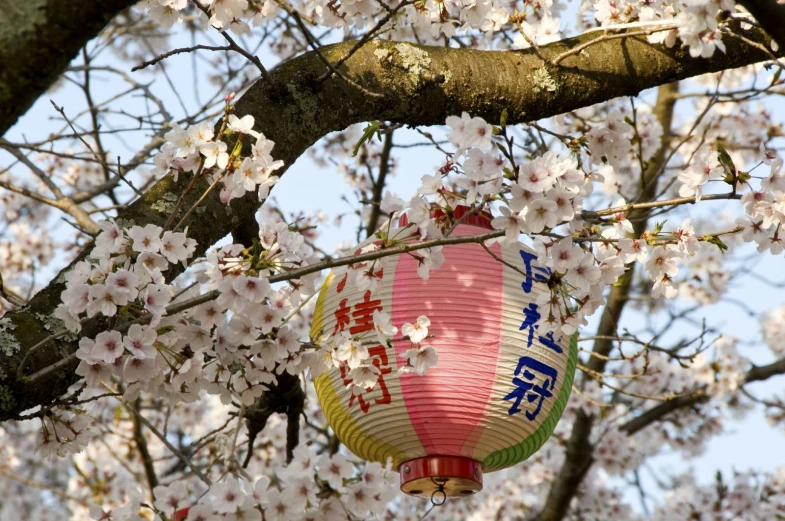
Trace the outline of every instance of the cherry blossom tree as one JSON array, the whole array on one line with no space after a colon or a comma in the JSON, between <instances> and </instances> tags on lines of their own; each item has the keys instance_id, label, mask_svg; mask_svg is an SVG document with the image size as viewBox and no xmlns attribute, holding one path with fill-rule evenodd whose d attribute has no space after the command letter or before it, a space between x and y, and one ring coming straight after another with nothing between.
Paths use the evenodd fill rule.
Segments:
<instances>
[{"instance_id":1,"label":"cherry blossom tree","mask_svg":"<svg viewBox=\"0 0 785 521\"><path fill-rule=\"evenodd\" d=\"M0 193L5 219L0 240L0 518L130 520L490 519L538 520L767 520L785 518L785 467L717 475L715 483L695 482L688 472L656 477L657 492L639 477L650 461L665 452L695 459L732 420L763 414L776 427L785 422L783 398L753 385L785 374L785 305L761 311L735 299L735 288L754 280L779 288L754 262L782 262L785 185L776 104L783 91L781 48L785 48L785 6L773 0L523 0L143 0L0 2L0 165ZM578 337L581 354L571 400L549 443L522 465L487 476L483 493L436 507L397 492L398 474L388 464L361 461L341 446L319 409L311 379L340 367L356 395L379 384L369 345L407 343L400 371L424 375L440 362L426 311L411 323L395 323L389 313L374 312L372 329L359 335L310 333L315 298L328 271L360 289L379 289L391 255L413 255L424 280L444 262L443 248L459 243L510 244L526 242L550 270L539 305L538 332ZM281 177L305 153L322 171L339 170L355 198L331 205L341 230L357 225L342 247L330 252L321 237L332 227L319 208L283 209L273 198ZM757 315L758 330L741 339L707 310L731 304ZM13 125L41 98L51 98L45 138L31 141ZM414 149L427 150L437 166L422 161L406 194L389 188L397 167ZM479 235L453 236L460 206L492 214L491 231ZM69 85L79 90L84 110L58 101L57 92ZM769 348L767 363L752 363L754 344ZM190 78L171 73L176 59L189 64Z\"/></svg>"}]
</instances>

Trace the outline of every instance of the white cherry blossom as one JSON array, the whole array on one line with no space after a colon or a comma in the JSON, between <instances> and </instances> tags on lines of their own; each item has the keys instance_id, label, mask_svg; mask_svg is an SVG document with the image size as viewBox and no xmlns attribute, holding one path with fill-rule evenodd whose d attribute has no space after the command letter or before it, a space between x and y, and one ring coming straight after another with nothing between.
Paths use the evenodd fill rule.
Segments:
<instances>
[{"instance_id":1,"label":"white cherry blossom","mask_svg":"<svg viewBox=\"0 0 785 521\"><path fill-rule=\"evenodd\" d=\"M410 341L415 344L419 343L428 336L428 327L432 324L429 318L421 314L414 323L404 323L401 329L402 335L409 337Z\"/></svg>"},{"instance_id":2,"label":"white cherry blossom","mask_svg":"<svg viewBox=\"0 0 785 521\"><path fill-rule=\"evenodd\" d=\"M259 133L253 130L255 120L253 116L247 115L240 118L233 114L228 115L228 122L227 124L228 128L240 134L247 134L257 138L261 137ZM224 0L225 3L228 0Z\"/></svg>"},{"instance_id":3,"label":"white cherry blossom","mask_svg":"<svg viewBox=\"0 0 785 521\"><path fill-rule=\"evenodd\" d=\"M437 365L438 361L438 355L435 348L431 346L423 346L421 347L409 349L405 351L404 356L406 358L408 365L400 367L399 371L403 372L407 372L411 371L419 375L424 375L430 367Z\"/></svg>"}]
</instances>

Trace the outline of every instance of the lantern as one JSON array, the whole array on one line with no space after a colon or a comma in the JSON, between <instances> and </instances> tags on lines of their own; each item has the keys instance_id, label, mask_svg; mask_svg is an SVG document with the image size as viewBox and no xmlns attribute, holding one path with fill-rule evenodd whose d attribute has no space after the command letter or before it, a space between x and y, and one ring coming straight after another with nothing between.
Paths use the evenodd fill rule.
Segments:
<instances>
[{"instance_id":1,"label":"lantern","mask_svg":"<svg viewBox=\"0 0 785 521\"><path fill-rule=\"evenodd\" d=\"M311 334L317 339L342 332L376 339L372 315L374 310L389 312L396 327L415 322L420 314L430 318L429 336L421 344L435 347L439 362L424 375L397 371L408 363L402 354L412 346L408 339L395 341L393 346L377 345L368 348L371 359L381 373L375 387L360 393L347 387L346 368L334 368L315 379L316 390L327 421L337 436L358 458L385 463L390 457L401 474L401 490L412 495L434 498L471 495L482 489L482 473L509 467L531 456L550 437L570 395L578 351L574 339L538 334L539 313L536 297L550 289L540 281L547 280L551 272L538 261L536 253L522 244L488 246L489 253L478 242L443 246L444 264L423 281L417 273L417 252L381 258L372 270L383 270L380 287L374 291L358 289L346 274L328 277L318 297ZM459 223L450 236L457 237L486 233L491 229L489 213L471 214L468 207L457 207L452 216Z\"/></svg>"}]
</instances>

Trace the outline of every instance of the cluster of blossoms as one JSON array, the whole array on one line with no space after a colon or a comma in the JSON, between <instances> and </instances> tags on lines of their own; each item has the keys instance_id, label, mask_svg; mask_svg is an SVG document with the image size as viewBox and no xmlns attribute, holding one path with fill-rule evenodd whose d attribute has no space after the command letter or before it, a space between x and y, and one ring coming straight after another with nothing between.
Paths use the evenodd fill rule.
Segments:
<instances>
[{"instance_id":1,"label":"cluster of blossoms","mask_svg":"<svg viewBox=\"0 0 785 521\"><path fill-rule=\"evenodd\" d=\"M45 229L33 231L28 223L18 222L10 225L7 230L13 237L0 239L0 261L3 267L3 276L6 280L11 281L31 272L35 265L45 266L53 259L56 243Z\"/></svg>"},{"instance_id":2,"label":"cluster of blossoms","mask_svg":"<svg viewBox=\"0 0 785 521\"><path fill-rule=\"evenodd\" d=\"M624 227L624 235L634 240L635 247L643 246L638 261L645 263L653 246L662 246L658 261L666 269L661 271L671 279L665 287L657 286L658 295L674 296L678 293L699 303L715 303L725 293L733 272L725 267L725 246L734 247L742 242L756 241L761 252L771 247L774 253L780 253L776 211L770 210L782 188L781 161L775 153L762 145L770 128L764 109L751 110L742 108L740 116L730 115L703 121L687 119L680 124L684 132L692 132L694 126L707 139L683 155L690 160L669 179L667 193L700 201L708 193L717 198L717 187L730 187L742 197L749 218L738 219L736 224L744 228L742 233L722 236L722 242L710 234L699 236L693 230L702 228L713 233L721 231L723 222L729 231L734 228L733 218L691 219L674 231L663 234L658 229L656 238L649 232L643 235L630 237L631 228L623 211L614 216ZM661 129L644 105L638 106L635 112L613 105L607 112L591 107L577 111L575 115L558 119L558 131L568 133L583 130L591 162L598 165L595 181L602 181L601 190L608 194L635 194L639 188L635 184L640 176L639 157L650 158L653 148L636 146L649 141L639 129L644 118L646 130L654 128L652 144L661 138ZM768 164L771 171L761 182L757 192L751 184L753 172L745 172L735 166L746 162L759 166ZM720 143L732 143L741 148L759 151L742 154L736 150L726 152ZM673 280L677 265L684 265L688 272L679 280ZM610 206L619 207L626 203L622 198ZM740 133L738 125L743 123L748 132ZM719 197L736 197L722 192ZM588 133L585 129L588 120L591 124ZM764 221L764 215L770 215L773 219ZM630 123L636 120L637 124L634 129ZM675 250L681 250L684 255L679 256ZM601 235L609 237L606 229ZM651 280L657 282L658 275Z\"/></svg>"},{"instance_id":3,"label":"cluster of blossoms","mask_svg":"<svg viewBox=\"0 0 785 521\"><path fill-rule=\"evenodd\" d=\"M433 204L453 209L459 204L483 207L499 202L498 215L491 223L494 228L504 232L504 243L516 243L522 234L530 235L538 255L552 271L550 294L545 293L537 307L546 308L540 330L570 335L604 302L604 289L618 280L630 263L642 263L651 282L651 293L654 298L675 298L681 288L689 298L702 302L716 301L725 289L730 275L719 260L721 243L710 244L696 234L691 218L685 219L675 230L665 231L659 224L655 230L636 235L627 217L626 202L621 197L612 205L621 209L600 222L599 230L589 231L592 224L584 221L583 198L593 193L595 182L603 179L601 173L581 170L580 164L599 165L599 172L630 170L633 164L640 164L639 153L645 161L654 154L662 129L655 123L644 137L634 130L624 111L612 111L602 125L595 125L587 132L586 142L591 151L586 157L575 153L561 156L549 151L513 168L509 155L503 157L492 144L503 145L493 135L503 132L482 119L465 114L448 118L449 140L457 149L436 175L424 175L417 194L407 202L387 191L380 205L383 212L392 215L405 211L409 222L416 227L422 240L442 237L442 231L431 215ZM678 177L685 183L681 191L699 198L701 188L711 176L699 179L696 172L704 170L704 164L717 168L726 177L728 172L719 163L719 151L700 151L696 164ZM426 279L428 270L441 264L443 258L438 246L423 252L420 275ZM363 287L377 286L379 269L359 269L353 272L357 284ZM656 122L644 108L635 114L641 123ZM689 265L689 277L678 279L680 263ZM378 244L369 244L358 253L374 250ZM701 284L694 283L701 275L706 281ZM635 136L640 138L637 147L632 142ZM587 233L594 238L586 241Z\"/></svg>"},{"instance_id":4,"label":"cluster of blossoms","mask_svg":"<svg viewBox=\"0 0 785 521\"><path fill-rule=\"evenodd\" d=\"M397 474L377 463L368 463L360 470L342 454L316 456L312 448L300 445L294 452L294 458L287 466L276 469L276 485L271 485L270 478L263 476L253 481L229 475L214 483L202 495L191 489L184 480L154 487L155 509L169 518L187 521L218 521L222 519L240 519L248 521L284 521L331 520L346 519L347 513L361 519L384 514L388 503L395 495L393 486L398 480ZM105 510L95 506L90 509L91 517L96 520L117 521L139 521L144 496L132 489L128 495L128 500L122 507Z\"/></svg>"},{"instance_id":5,"label":"cluster of blossoms","mask_svg":"<svg viewBox=\"0 0 785 521\"><path fill-rule=\"evenodd\" d=\"M684 476L676 490L666 494L664 504L657 507L653 514L657 518L678 521L687 521L699 516L703 519L714 521L727 521L734 518L743 521L761 521L775 519L785 516L785 469L779 469L775 474L734 473L733 483L724 483L720 474L717 483L701 486L695 484L689 476Z\"/></svg>"},{"instance_id":6,"label":"cluster of blossoms","mask_svg":"<svg viewBox=\"0 0 785 521\"><path fill-rule=\"evenodd\" d=\"M101 230L89 259L79 262L64 275L66 286L55 314L71 332L78 333L84 320L99 315L116 320L115 329L81 339L76 356L80 361L76 373L84 377L88 386L97 389L116 381L122 383L126 399L133 399L142 391L169 398L170 403L195 401L202 391L219 396L225 404L236 398L249 407L280 373L299 374L308 369L315 376L333 367L349 366L348 382L357 389L374 387L379 370L370 360L365 338L342 335L328 338L315 346L303 341L287 322L315 291L316 273L299 277L288 285L275 289L268 280L271 275L318 262L304 236L281 221L264 225L252 247L232 243L209 253L195 271L197 285L180 290L164 277L171 264L187 264L197 245L185 232L176 232L153 225L121 227L112 220L100 223ZM238 153L228 154L224 142L212 141L212 131L202 124L185 129L176 126L166 136L170 141L156 158L158 168L198 173L203 168L219 167L228 172ZM245 157L233 173L223 178L225 186L221 198L227 201L257 187L263 199L270 184L246 173L250 170L269 172L283 164L268 155L274 144L252 130L253 118L227 116L228 129L258 138L251 157ZM402 370L423 373L438 360L434 348L420 343L427 337L429 321L423 316L413 324L401 324L402 333L413 343ZM375 337L386 345L398 331L386 313L374 315ZM380 279L367 276L362 264L337 269L337 274L352 273L354 282L363 288L378 287ZM178 313L167 311L172 306L205 295L204 290L216 296L186 306ZM436 247L429 255L438 268L440 252Z\"/></svg>"},{"instance_id":7,"label":"cluster of blossoms","mask_svg":"<svg viewBox=\"0 0 785 521\"><path fill-rule=\"evenodd\" d=\"M278 8L277 3L272 0L265 0L261 2L249 2L245 0L206 0L201 2L210 12L210 24L220 30L230 30L237 34L246 34L250 32L250 27L244 19L250 21L254 26L258 26L267 18L275 15ZM148 16L165 28L171 28L174 24L183 22L183 10L188 6L188 0L146 0L142 3L142 7L146 7Z\"/></svg>"},{"instance_id":8,"label":"cluster of blossoms","mask_svg":"<svg viewBox=\"0 0 785 521\"><path fill-rule=\"evenodd\" d=\"M316 24L327 28L347 30L372 26L391 9L400 10L405 21L394 28L397 36L417 34L419 42L428 37L434 42L478 32L484 36L484 45L491 47L501 45L521 49L548 44L561 39L563 3L558 1L525 2L522 11L494 0L463 1L459 0L429 0L415 4L393 2L384 10L371 0L356 0L338 3L326 0L318 0L289 6ZM719 13L737 13L734 0L666 0L655 2L640 0L593 0L580 3L584 24L588 27L640 26L653 31L648 36L649 41L673 46L678 41L687 46L693 57L711 57L716 49L725 50L722 38L724 28ZM201 3L207 10L211 26L222 31L228 30L240 35L250 34L252 30L277 16L281 10L275 0L209 0ZM167 29L184 20L183 14L188 4L188 0L144 0L148 16ZM507 38L496 37L503 33Z\"/></svg>"},{"instance_id":9,"label":"cluster of blossoms","mask_svg":"<svg viewBox=\"0 0 785 521\"><path fill-rule=\"evenodd\" d=\"M606 420L600 422L592 434L593 455L603 475L621 476L638 468L644 459L667 449L694 455L704 450L710 437L722 432L726 418L711 408L691 412L677 411L671 416L672 421L642 430L633 436L624 428L624 420L635 420L632 412L654 407L666 399L705 393L715 398L723 410L739 414L746 412L747 404L740 403L738 390L744 382L744 369L750 363L739 354L735 339L722 336L713 342L709 350L682 355L679 360L659 351L628 353L629 359L622 361L601 380L586 380L582 389L573 393L563 416L568 420L559 424L557 431L569 435L569 422L579 409ZM614 394L623 394L629 402L623 405L611 403L611 396L603 393L601 386L606 384L614 390Z\"/></svg>"},{"instance_id":10,"label":"cluster of blossoms","mask_svg":"<svg viewBox=\"0 0 785 521\"><path fill-rule=\"evenodd\" d=\"M751 190L743 195L740 202L745 206L746 218L741 218L736 222L745 228L742 237L745 242L754 242L758 245L757 250L761 252L770 251L773 255L778 255L785 251L785 243L779 234L781 226L785 221L785 173L782 172L783 160L773 152L765 149L761 145L761 162L769 166L769 174L761 180L759 190Z\"/></svg>"},{"instance_id":11,"label":"cluster of blossoms","mask_svg":"<svg viewBox=\"0 0 785 521\"><path fill-rule=\"evenodd\" d=\"M349 370L344 379L355 394L372 390L377 383L380 372L379 367L371 361L368 345L389 345L399 328L392 325L390 314L376 310L373 314L374 331L364 334L350 336L347 332L330 336L320 341L318 349L310 354L311 376L316 377L344 363ZM428 335L428 327L431 321L425 316L421 316L413 323L404 323L401 329L402 335L410 340L412 347L404 352L406 363L399 368L399 373L412 372L423 376L431 366L437 365L438 357L435 347L420 344Z\"/></svg>"},{"instance_id":12,"label":"cluster of blossoms","mask_svg":"<svg viewBox=\"0 0 785 521\"><path fill-rule=\"evenodd\" d=\"M409 24L423 29L435 39L443 34L451 38L457 31L479 30L491 35L509 23L511 11L492 0L484 0L468 3L457 0L429 0L420 5L406 5L403 12ZM230 30L237 34L246 34L251 31L250 24L257 27L278 13L278 4L272 0L249 2L245 0L210 0L202 3L210 12L210 25L220 30ZM383 11L372 0L359 0L337 3L324 0L318 0L298 7L319 25L332 28L364 27ZM563 7L548 0L530 8L529 20L523 23L531 38L539 45L558 39L559 19L555 17ZM183 21L182 12L187 6L187 0L146 0L144 5L148 10L148 15L166 28ZM521 37L521 47L528 47L528 43ZM389 7L396 7L395 2Z\"/></svg>"},{"instance_id":13,"label":"cluster of blossoms","mask_svg":"<svg viewBox=\"0 0 785 521\"><path fill-rule=\"evenodd\" d=\"M102 231L97 237L89 259L77 262L65 275L66 288L61 295L61 302L54 315L61 319L69 330L76 333L81 330L82 320L98 315L130 319L130 323L124 334L116 330L102 332L93 339L85 337L80 340L77 356L81 362L76 373L84 376L91 387L99 387L102 380L110 381L110 376L114 374L128 382L147 383L151 391L163 384L163 372L169 368L177 368L177 372L168 383L172 388L184 390L187 386L190 361L184 361L175 348L180 335L163 332L169 324L164 315L176 292L176 288L165 281L164 273L174 264L187 262L194 252L196 241L187 237L187 233L166 231L155 225L135 226L125 229L112 220L100 223Z\"/></svg>"},{"instance_id":14,"label":"cluster of blossoms","mask_svg":"<svg viewBox=\"0 0 785 521\"><path fill-rule=\"evenodd\" d=\"M259 479L251 486L231 478L212 486L209 495L203 497L195 508L200 512L190 513L187 519L219 519L222 514L236 515L242 519L255 519L261 521L261 512L264 512L265 520L276 521L289 521L293 519L333 519L345 516L347 510L359 518L365 518L369 515L381 515L394 495L392 486L397 480L397 475L377 463L367 463L362 471L357 476L356 467L342 454L316 456L311 449L302 446L295 450L295 457L287 467L277 469L279 488L269 486L269 479L265 477ZM242 509L249 512L242 517L238 513Z\"/></svg>"},{"instance_id":15,"label":"cluster of blossoms","mask_svg":"<svg viewBox=\"0 0 785 521\"><path fill-rule=\"evenodd\" d=\"M42 169L52 173L53 177L58 177L67 185L79 191L85 191L93 189L106 182L105 172L102 166L97 163L86 163L82 161L75 160L69 157L52 156L45 154L37 154L36 161L44 165ZM73 156L79 152L71 147L67 147L64 151L68 156Z\"/></svg>"},{"instance_id":16,"label":"cluster of blossoms","mask_svg":"<svg viewBox=\"0 0 785 521\"><path fill-rule=\"evenodd\" d=\"M632 115L627 107L619 107L609 111L602 122L591 127L585 135L592 163L598 166L602 179L604 192L618 185L621 193L628 193L626 184L631 182L630 175L640 164L639 156L644 161L649 161L661 145L662 126L646 104L637 108L634 115L637 126L633 127L629 122ZM578 116L591 115L591 109L577 112ZM639 145L633 141L639 141Z\"/></svg>"},{"instance_id":17,"label":"cluster of blossoms","mask_svg":"<svg viewBox=\"0 0 785 521\"><path fill-rule=\"evenodd\" d=\"M187 237L187 232L164 231L161 227L149 224L144 227L134 226L124 229L111 219L100 224L102 231L96 238L89 261L79 261L65 275L66 287L61 296L62 303L56 310L56 316L64 321L70 331L79 332L81 328L79 316L83 314L88 318L99 314L109 317L115 316L120 309L138 301L139 306L152 317L150 321L153 327L159 323L174 293L173 288L166 283L163 272L168 270L171 264L186 263L196 249L196 241ZM116 345L117 352L108 352L113 349L107 345L95 351L95 358L112 358L105 363L113 361L123 350Z\"/></svg>"},{"instance_id":18,"label":"cluster of blossoms","mask_svg":"<svg viewBox=\"0 0 785 521\"><path fill-rule=\"evenodd\" d=\"M407 8L407 15L414 26L423 29L436 39L442 36L451 37L457 34L465 34L472 30L481 31L490 37L497 32L514 26L510 17L515 13L510 7L491 0L483 0L472 2L428 0L423 9ZM532 44L542 45L559 39L560 22L558 15L564 6L550 1L527 5L526 16L521 23L521 31L525 33L526 38L518 31L513 44L513 48L528 48Z\"/></svg>"},{"instance_id":19,"label":"cluster of blossoms","mask_svg":"<svg viewBox=\"0 0 785 521\"><path fill-rule=\"evenodd\" d=\"M625 374L634 376L624 388L633 396L654 397L685 394L704 388L713 395L720 397L737 390L744 382L744 372L748 362L739 355L735 340L726 336L721 336L714 342L711 356L705 351L691 356L687 368L674 363L669 356L661 352L650 352L644 357L637 357L619 370Z\"/></svg>"},{"instance_id":20,"label":"cluster of blossoms","mask_svg":"<svg viewBox=\"0 0 785 521\"><path fill-rule=\"evenodd\" d=\"M273 173L284 165L281 160L274 160L270 154L275 144L263 135L253 130L254 120L253 116L247 115L241 118L233 114L228 114L226 121L226 128L215 140L213 128L205 123L191 126L184 130L175 122L171 130L165 134L166 143L154 158L155 167L151 173L156 177L173 170L177 174L181 172L206 173L222 182L221 201L227 203L235 198L242 197L247 191L257 191L260 200L264 200L278 179ZM256 139L249 154L240 160L242 144L238 139L232 151L228 151L227 143L219 139L228 133L233 133L241 137L247 135Z\"/></svg>"},{"instance_id":21,"label":"cluster of blossoms","mask_svg":"<svg viewBox=\"0 0 785 521\"><path fill-rule=\"evenodd\" d=\"M167 313L167 308L175 299L186 300L200 294L194 286L180 290L165 277L175 263L186 267L196 247L196 241L188 237L188 230L177 232L152 225L123 227L111 220L102 222L89 258L76 263L64 276L66 286L55 314L71 332L78 333L85 320L99 315L111 319L116 326L91 338L81 338L76 356L81 361L76 372L85 378L88 387L98 389L120 381L127 400L135 398L142 391L169 398L173 402L196 400L202 390L219 395L227 403L234 395L249 405L275 378L271 372L275 368L291 370L301 362L291 356L301 348L296 335L283 324L284 314L300 301L300 288L313 293L313 277L299 280L296 289L273 290L265 278L246 276L243 258L235 258L245 247L232 244L209 256L196 278L208 289L217 289L221 294L217 299L198 306L185 306L186 313ZM274 144L252 130L253 117L239 118L230 113L225 124L231 132L257 137L250 156L239 161L240 143L230 155L224 142L212 140L213 130L204 124L183 129L176 125L166 136L169 141L154 160L161 174L173 169L177 173L185 171L223 177L224 187L221 197L225 202L257 188L262 199L274 181L269 174L283 164L269 157ZM275 269L302 264L310 254L302 236L283 224L262 229L259 242L264 251L262 262ZM64 425L75 434L85 431L81 415L56 422L51 414L50 429L44 424L42 445L49 454L83 446L82 437L59 435ZM236 352L241 345L247 352ZM59 436L48 436L51 430ZM223 172L211 171L215 166Z\"/></svg>"},{"instance_id":22,"label":"cluster of blossoms","mask_svg":"<svg viewBox=\"0 0 785 521\"><path fill-rule=\"evenodd\" d=\"M66 410L58 408L52 408L46 416L42 417L42 424L41 437L38 441L36 449L44 458L53 454L62 457L68 454L81 452L97 434L93 427L93 418L81 410L73 408Z\"/></svg>"},{"instance_id":23,"label":"cluster of blossoms","mask_svg":"<svg viewBox=\"0 0 785 521\"><path fill-rule=\"evenodd\" d=\"M649 41L653 43L664 43L669 47L675 45L678 37L688 48L692 57L712 57L716 49L725 52L725 47L722 41L722 27L719 21L720 12L735 13L736 7L734 0L666 0L654 3L640 0L594 0L591 4L584 2L584 8L593 7L595 20L605 27L627 24L655 28L661 25L663 29L648 36Z\"/></svg>"},{"instance_id":24,"label":"cluster of blossoms","mask_svg":"<svg viewBox=\"0 0 785 521\"><path fill-rule=\"evenodd\" d=\"M761 320L761 328L763 340L772 352L779 355L785 352L785 304L762 315Z\"/></svg>"}]
</instances>

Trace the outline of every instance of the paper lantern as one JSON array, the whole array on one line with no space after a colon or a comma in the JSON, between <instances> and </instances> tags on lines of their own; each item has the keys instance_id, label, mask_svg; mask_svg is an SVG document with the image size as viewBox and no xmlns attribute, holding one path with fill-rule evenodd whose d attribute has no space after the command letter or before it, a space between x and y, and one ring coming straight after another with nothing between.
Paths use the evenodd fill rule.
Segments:
<instances>
[{"instance_id":1,"label":"paper lantern","mask_svg":"<svg viewBox=\"0 0 785 521\"><path fill-rule=\"evenodd\" d=\"M539 314L536 295L549 291L546 284L535 280L546 280L551 272L539 263L535 252L522 244L488 246L492 256L478 243L468 243L443 246L444 264L423 281L418 274L416 252L383 258L373 266L374 271L384 269L381 286L377 291L359 290L346 275L328 277L318 297L311 334L316 339L342 332L374 338L372 311L389 312L396 327L415 322L418 316L425 315L432 321L428 332L434 336L421 344L435 346L439 362L424 375L397 372L406 362L403 353L412 346L408 340L395 342L393 347L378 345L368 348L372 360L381 373L375 388L355 395L345 384L346 368L332 370L315 379L316 390L327 421L339 439L359 458L384 463L390 458L401 473L401 490L410 494L429 498L469 495L482 489L482 473L509 467L529 457L548 439L563 411L571 391L577 356L575 339L538 335ZM459 206L452 217L462 220L452 233L453 237L481 234L491 230L489 214L465 215L470 209Z\"/></svg>"}]
</instances>

